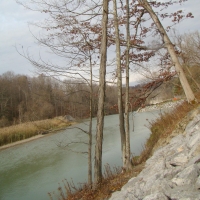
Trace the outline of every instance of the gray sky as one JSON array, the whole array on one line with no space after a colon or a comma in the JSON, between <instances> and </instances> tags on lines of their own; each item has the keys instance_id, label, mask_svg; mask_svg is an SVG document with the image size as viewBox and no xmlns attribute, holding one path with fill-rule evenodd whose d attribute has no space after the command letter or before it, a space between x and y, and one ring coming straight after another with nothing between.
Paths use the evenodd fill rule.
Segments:
<instances>
[{"instance_id":1,"label":"gray sky","mask_svg":"<svg viewBox=\"0 0 200 200\"><path fill-rule=\"evenodd\" d=\"M21 6L16 3L15 0L0 0L0 75L8 71L12 71L21 74L32 75L34 71L34 67L29 64L29 62L22 57L16 52L15 45L19 47L23 46L25 51L28 47L31 54L37 55L40 49L37 45L29 30L28 26L28 22L34 22L38 21L43 17L40 13L27 10ZM179 26L175 27L181 34L198 30L200 32L200 14L199 10L200 6L200 0L190 0L183 5L180 9L193 12L194 19L190 19L183 21ZM34 28L33 32L37 35L40 31Z\"/></svg>"}]
</instances>

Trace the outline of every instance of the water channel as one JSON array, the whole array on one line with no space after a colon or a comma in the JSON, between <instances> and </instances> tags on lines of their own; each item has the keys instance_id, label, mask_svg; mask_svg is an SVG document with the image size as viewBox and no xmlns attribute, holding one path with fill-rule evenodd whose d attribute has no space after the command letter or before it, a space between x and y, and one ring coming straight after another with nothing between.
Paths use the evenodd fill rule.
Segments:
<instances>
[{"instance_id":1,"label":"water channel","mask_svg":"<svg viewBox=\"0 0 200 200\"><path fill-rule=\"evenodd\" d=\"M56 192L60 184L62 187L62 181L65 179L69 180L73 179L73 183L82 183L87 181L87 155L74 153L68 150L65 146L72 141L87 141L87 135L75 127L78 127L87 130L88 128L88 121L75 125L63 131L45 136L36 140L8 148L9 149L0 150L0 200L49 200L48 192ZM105 118L103 152L103 164L109 163L110 167L117 166L121 166L122 164L120 148L120 140L118 115L105 116ZM146 140L150 136L150 131L147 127L150 121L158 117L159 112L157 111L150 112L136 113L134 116L134 133L133 128L132 118L130 114L131 138L131 152L135 155L139 155L143 147ZM74 151L82 152L87 150L87 146L83 144L74 144L69 147ZM93 126L94 134L96 127L96 119L93 119Z\"/></svg>"}]
</instances>

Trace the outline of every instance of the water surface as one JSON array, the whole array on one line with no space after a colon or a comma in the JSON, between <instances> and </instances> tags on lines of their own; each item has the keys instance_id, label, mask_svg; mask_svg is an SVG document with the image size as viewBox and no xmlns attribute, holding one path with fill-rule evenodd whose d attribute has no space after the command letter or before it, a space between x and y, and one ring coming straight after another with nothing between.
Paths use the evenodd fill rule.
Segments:
<instances>
[{"instance_id":1,"label":"water surface","mask_svg":"<svg viewBox=\"0 0 200 200\"><path fill-rule=\"evenodd\" d=\"M81 123L58 133L45 136L36 140L5 149L0 151L0 200L49 200L48 192L57 192L58 187L63 185L62 181L65 179L69 180L73 179L74 184L87 182L87 155L79 153L74 153L70 151L65 146L71 142L76 141L82 141L87 142L87 135L75 127L79 127L85 130L89 129L87 120L85 123ZM103 164L109 163L110 167L122 165L121 154L121 150L118 115L105 116L103 151ZM149 123L148 120L154 120L158 115L158 111L137 113L134 116L134 132L132 131L133 127L132 118L130 114L130 128L131 132L130 136L131 140L131 152L135 155L139 155L143 147L146 140L150 136L150 131L147 127ZM79 143L77 144L70 145L71 151L83 152L87 151L87 145ZM93 133L95 133L96 125L96 119L93 119Z\"/></svg>"}]
</instances>

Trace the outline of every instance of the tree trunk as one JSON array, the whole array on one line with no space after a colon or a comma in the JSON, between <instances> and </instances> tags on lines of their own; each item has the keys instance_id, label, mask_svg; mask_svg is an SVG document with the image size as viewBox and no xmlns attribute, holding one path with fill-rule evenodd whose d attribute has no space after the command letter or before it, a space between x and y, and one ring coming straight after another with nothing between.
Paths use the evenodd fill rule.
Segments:
<instances>
[{"instance_id":1,"label":"tree trunk","mask_svg":"<svg viewBox=\"0 0 200 200\"><path fill-rule=\"evenodd\" d=\"M132 166L130 160L130 134L129 117L129 108L130 104L129 99L129 61L130 43L130 29L129 24L130 22L129 17L130 19L129 12L129 0L126 0L126 13L127 19L126 30L127 38L126 55L126 90L125 95L126 93L125 100L125 139L126 137L125 145L126 149L125 162L125 169L130 169Z\"/></svg>"},{"instance_id":2,"label":"tree trunk","mask_svg":"<svg viewBox=\"0 0 200 200\"><path fill-rule=\"evenodd\" d=\"M150 5L147 0L139 0L139 1L144 8L145 8L150 15L152 19L155 23L165 44L168 51L175 66L176 71L178 75L182 86L186 96L188 102L191 103L195 103L196 100L193 92L188 82L181 65L176 54L174 47L167 34L158 17L155 13Z\"/></svg>"},{"instance_id":3,"label":"tree trunk","mask_svg":"<svg viewBox=\"0 0 200 200\"><path fill-rule=\"evenodd\" d=\"M100 55L101 53L100 66L100 70L99 75L100 73L99 84L99 91L98 95L99 99L98 104L97 118L96 137L95 156L94 181L95 183L96 184L102 181L102 149L103 137L104 117L104 110L105 90L105 86L106 88L105 82L106 70L107 50L107 33L108 13L108 0L103 0L103 9L102 28L102 35L101 50Z\"/></svg>"},{"instance_id":4,"label":"tree trunk","mask_svg":"<svg viewBox=\"0 0 200 200\"><path fill-rule=\"evenodd\" d=\"M90 58L90 114L89 131L89 136L88 153L88 183L91 187L92 185L92 125L93 109L93 79L92 75L93 76L92 68L91 55Z\"/></svg>"},{"instance_id":5,"label":"tree trunk","mask_svg":"<svg viewBox=\"0 0 200 200\"><path fill-rule=\"evenodd\" d=\"M116 46L116 52L117 70L117 79L118 97L118 105L119 117L119 121L121 140L121 146L123 163L123 167L125 167L126 148L125 144L126 140L125 136L124 121L123 105L122 98L122 78L121 61L121 56L119 32L118 20L117 9L117 5L116 0L113 0L114 21L115 25Z\"/></svg>"}]
</instances>

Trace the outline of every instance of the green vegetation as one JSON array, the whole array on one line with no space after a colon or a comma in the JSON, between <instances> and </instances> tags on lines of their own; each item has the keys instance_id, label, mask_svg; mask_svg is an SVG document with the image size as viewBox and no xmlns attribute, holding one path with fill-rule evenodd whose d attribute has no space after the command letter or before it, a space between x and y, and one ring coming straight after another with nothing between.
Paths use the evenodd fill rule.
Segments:
<instances>
[{"instance_id":1,"label":"green vegetation","mask_svg":"<svg viewBox=\"0 0 200 200\"><path fill-rule=\"evenodd\" d=\"M72 125L61 117L56 117L58 118L43 120L39 121L29 122L11 126L9 127L0 128L0 146L1 146L18 141L29 138L36 135L43 134L47 133L51 131L55 131L60 129Z\"/></svg>"}]
</instances>

